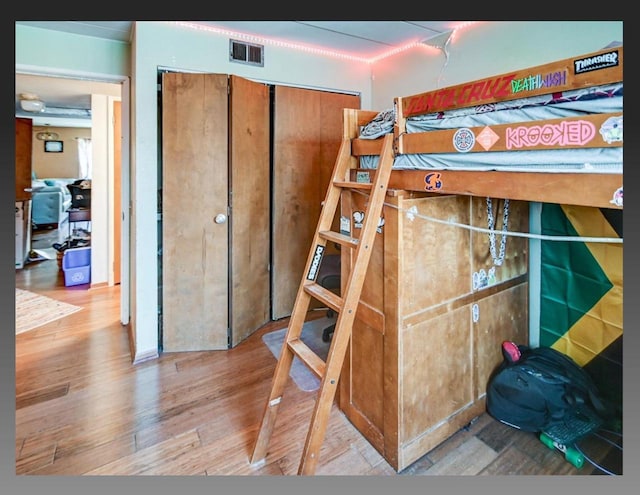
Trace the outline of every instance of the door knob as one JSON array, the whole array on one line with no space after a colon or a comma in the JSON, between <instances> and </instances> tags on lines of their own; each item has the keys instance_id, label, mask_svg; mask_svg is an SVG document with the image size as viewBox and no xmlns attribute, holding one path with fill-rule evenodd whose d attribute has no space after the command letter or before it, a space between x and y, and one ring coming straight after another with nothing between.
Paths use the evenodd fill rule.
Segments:
<instances>
[{"instance_id":1,"label":"door knob","mask_svg":"<svg viewBox=\"0 0 640 495\"><path fill-rule=\"evenodd\" d=\"M215 220L214 218L215 223L220 224L221 224L225 223L227 218L225 214L219 213L221 214L216 215Z\"/></svg>"}]
</instances>

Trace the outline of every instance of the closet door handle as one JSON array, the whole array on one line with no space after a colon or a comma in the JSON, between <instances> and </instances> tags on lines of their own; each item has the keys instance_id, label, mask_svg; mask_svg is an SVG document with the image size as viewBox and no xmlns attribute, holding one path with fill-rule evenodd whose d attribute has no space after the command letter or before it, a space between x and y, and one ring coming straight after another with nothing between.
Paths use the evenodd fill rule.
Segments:
<instances>
[{"instance_id":1,"label":"closet door handle","mask_svg":"<svg viewBox=\"0 0 640 495\"><path fill-rule=\"evenodd\" d=\"M216 216L214 220L216 224L222 224L226 222L227 218L225 214L221 213L217 215Z\"/></svg>"}]
</instances>

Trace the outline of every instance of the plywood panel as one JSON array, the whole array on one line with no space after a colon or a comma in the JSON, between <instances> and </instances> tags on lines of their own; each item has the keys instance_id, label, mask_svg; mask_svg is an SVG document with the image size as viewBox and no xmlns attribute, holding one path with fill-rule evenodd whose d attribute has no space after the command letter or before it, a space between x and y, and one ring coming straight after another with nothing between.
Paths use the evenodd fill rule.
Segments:
<instances>
[{"instance_id":1,"label":"plywood panel","mask_svg":"<svg viewBox=\"0 0 640 495\"><path fill-rule=\"evenodd\" d=\"M227 214L228 174L228 124L227 75L168 73L163 75L162 102L163 159L162 180L163 187L162 198L163 292L162 339L163 351L181 351L227 349L228 345L227 335L228 321L228 223L215 223L216 214Z\"/></svg>"},{"instance_id":2,"label":"plywood panel","mask_svg":"<svg viewBox=\"0 0 640 495\"><path fill-rule=\"evenodd\" d=\"M514 243L508 238L505 261L499 278L493 285L474 290L472 272L489 266L487 234L474 232L473 227L486 225L486 201L482 198L393 190L387 195L380 243L375 244L365 285L366 303L370 313L383 309L379 319L356 317L348 360L341 375L340 407L354 424L396 470L401 470L425 454L484 411L484 390L488 376L500 355L500 343L507 339L528 341L527 261L527 242L518 237ZM526 231L528 223L528 204L512 202L510 230ZM353 193L343 197L343 214L353 220L353 211L360 210L365 200ZM374 323L381 321L384 325L379 331ZM381 380L377 379L382 361Z\"/></svg>"},{"instance_id":3,"label":"plywood panel","mask_svg":"<svg viewBox=\"0 0 640 495\"><path fill-rule=\"evenodd\" d=\"M361 412L378 430L383 430L383 406L384 402L383 385L384 361L383 334L380 330L370 326L359 320L353 325L351 344L351 365L354 370L359 370L352 377L350 402L352 406Z\"/></svg>"},{"instance_id":4,"label":"plywood panel","mask_svg":"<svg viewBox=\"0 0 640 495\"><path fill-rule=\"evenodd\" d=\"M270 107L268 86L231 75L230 136L230 182L231 272L230 331L232 348L269 320L270 298L270 273L269 269L270 251Z\"/></svg>"},{"instance_id":5,"label":"plywood panel","mask_svg":"<svg viewBox=\"0 0 640 495\"><path fill-rule=\"evenodd\" d=\"M321 205L324 199L341 141L343 108L359 108L359 96L349 95L291 87L275 86L275 95L273 166L273 228L272 318L277 319L290 315L320 213ZM329 245L327 255L334 248Z\"/></svg>"},{"instance_id":6,"label":"plywood panel","mask_svg":"<svg viewBox=\"0 0 640 495\"><path fill-rule=\"evenodd\" d=\"M384 311L384 244L384 225L376 234L367 272L361 294L360 300L382 312ZM353 191L351 194L351 204L352 210L346 218L349 220L351 236L355 238L360 238L366 205L368 197ZM383 218L386 213L395 214L395 211L389 211L387 207L383 207ZM355 256L355 251L351 251L351 255Z\"/></svg>"},{"instance_id":7,"label":"plywood panel","mask_svg":"<svg viewBox=\"0 0 640 495\"><path fill-rule=\"evenodd\" d=\"M503 359L501 351L501 343L506 340L510 340L520 344L528 344L528 283L525 282L511 288L501 291L478 301L477 321L473 324L475 345L474 358L475 365L476 387L475 394L477 398L485 395L487 382L492 371Z\"/></svg>"},{"instance_id":8,"label":"plywood panel","mask_svg":"<svg viewBox=\"0 0 640 495\"><path fill-rule=\"evenodd\" d=\"M400 301L402 314L407 316L471 291L470 235L470 231L458 225L469 225L470 219L469 198L462 196L442 196L408 200L402 202L404 219L403 228L403 269L401 276L402 295ZM406 215L411 210L414 215Z\"/></svg>"},{"instance_id":9,"label":"plywood panel","mask_svg":"<svg viewBox=\"0 0 640 495\"><path fill-rule=\"evenodd\" d=\"M399 434L402 442L410 440L433 427L473 401L472 337L469 324L470 316L470 307L466 306L403 330L402 339L402 383L401 387L403 416Z\"/></svg>"}]
</instances>

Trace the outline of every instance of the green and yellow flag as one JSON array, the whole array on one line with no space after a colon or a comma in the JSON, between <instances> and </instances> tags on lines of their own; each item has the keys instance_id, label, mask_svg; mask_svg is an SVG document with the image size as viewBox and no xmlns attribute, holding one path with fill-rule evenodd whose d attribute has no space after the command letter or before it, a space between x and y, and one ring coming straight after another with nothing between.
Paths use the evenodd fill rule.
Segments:
<instances>
[{"instance_id":1,"label":"green and yellow flag","mask_svg":"<svg viewBox=\"0 0 640 495\"><path fill-rule=\"evenodd\" d=\"M579 242L569 241L543 241L541 247L540 342L540 346L549 346L570 356L579 364L589 371L603 393L608 393L615 402L621 404L622 386L623 287L623 243ZM622 210L564 205L543 204L541 217L542 233L546 235L563 236L622 238Z\"/></svg>"}]
</instances>

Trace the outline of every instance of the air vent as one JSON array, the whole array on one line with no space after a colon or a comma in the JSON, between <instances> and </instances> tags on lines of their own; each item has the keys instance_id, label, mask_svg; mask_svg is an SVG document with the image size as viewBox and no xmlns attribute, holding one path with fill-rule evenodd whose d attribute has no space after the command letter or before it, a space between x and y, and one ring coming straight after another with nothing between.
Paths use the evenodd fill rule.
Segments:
<instances>
[{"instance_id":1,"label":"air vent","mask_svg":"<svg viewBox=\"0 0 640 495\"><path fill-rule=\"evenodd\" d=\"M262 45L252 44L235 40L230 40L230 62L236 62L259 66L264 66L264 46Z\"/></svg>"}]
</instances>

